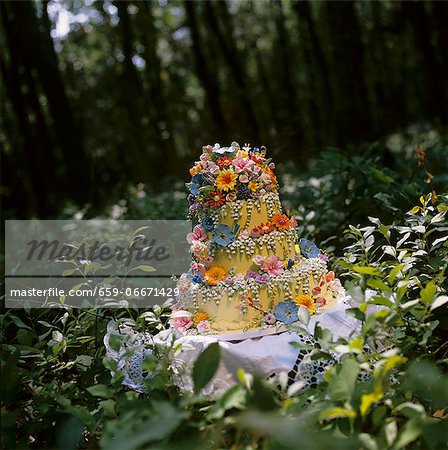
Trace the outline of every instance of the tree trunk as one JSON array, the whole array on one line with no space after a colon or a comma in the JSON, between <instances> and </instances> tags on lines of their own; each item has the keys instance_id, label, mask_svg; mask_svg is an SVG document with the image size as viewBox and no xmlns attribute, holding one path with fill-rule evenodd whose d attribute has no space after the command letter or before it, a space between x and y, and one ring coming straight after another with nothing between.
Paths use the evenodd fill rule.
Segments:
<instances>
[{"instance_id":1,"label":"tree trunk","mask_svg":"<svg viewBox=\"0 0 448 450\"><path fill-rule=\"evenodd\" d=\"M219 88L215 76L211 74L208 61L203 52L202 47L204 44L201 39L198 21L197 19L195 2L186 1L184 5L191 34L192 45L192 49L197 76L205 92L206 101L211 113L212 119L212 130L215 136L208 136L208 142L215 140L227 139L227 125L225 121L221 104Z\"/></svg>"},{"instance_id":2,"label":"tree trunk","mask_svg":"<svg viewBox=\"0 0 448 450\"><path fill-rule=\"evenodd\" d=\"M260 142L258 125L254 110L251 101L245 68L241 62L233 32L233 25L226 1L221 1L213 3L209 0L206 0L205 9L209 33L215 35L219 43L225 61L235 83L237 90L237 94L244 112L250 134L251 141ZM224 27L224 31L215 11L214 4L216 4L218 13Z\"/></svg>"},{"instance_id":3,"label":"tree trunk","mask_svg":"<svg viewBox=\"0 0 448 450\"><path fill-rule=\"evenodd\" d=\"M330 1L325 3L327 15L327 26L332 40L331 44L332 52L332 68L334 79L333 97L335 101L335 126L338 145L343 146L350 142L359 142L367 140L373 136L370 124L369 103L367 89L365 81L364 52L361 36L361 32L354 2L349 1L334 2Z\"/></svg>"}]
</instances>

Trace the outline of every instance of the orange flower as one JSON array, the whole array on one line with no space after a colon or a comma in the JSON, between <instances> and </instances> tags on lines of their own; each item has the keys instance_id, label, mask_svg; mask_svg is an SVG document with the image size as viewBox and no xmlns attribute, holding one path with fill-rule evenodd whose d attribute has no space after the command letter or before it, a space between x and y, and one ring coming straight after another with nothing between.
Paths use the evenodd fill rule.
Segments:
<instances>
[{"instance_id":1,"label":"orange flower","mask_svg":"<svg viewBox=\"0 0 448 450\"><path fill-rule=\"evenodd\" d=\"M335 278L335 273L332 271L331 271L327 273L325 277L326 278L326 282L329 283L329 282L334 280Z\"/></svg>"},{"instance_id":2,"label":"orange flower","mask_svg":"<svg viewBox=\"0 0 448 450\"><path fill-rule=\"evenodd\" d=\"M266 234L274 230L274 229L273 225L269 222L265 223L267 224L262 224L258 227L261 233L262 234Z\"/></svg>"},{"instance_id":3,"label":"orange flower","mask_svg":"<svg viewBox=\"0 0 448 450\"><path fill-rule=\"evenodd\" d=\"M308 310L310 314L314 314L316 310L316 306L314 301L312 297L311 296L302 294L295 297L295 301L298 306L302 305L308 308Z\"/></svg>"},{"instance_id":4,"label":"orange flower","mask_svg":"<svg viewBox=\"0 0 448 450\"><path fill-rule=\"evenodd\" d=\"M230 166L232 163L232 158L226 156L222 156L224 157L219 158L216 163L220 167Z\"/></svg>"},{"instance_id":5,"label":"orange flower","mask_svg":"<svg viewBox=\"0 0 448 450\"><path fill-rule=\"evenodd\" d=\"M213 286L226 279L227 275L226 271L224 268L217 266L213 266L206 271L204 275L204 279L206 283Z\"/></svg>"},{"instance_id":6,"label":"orange flower","mask_svg":"<svg viewBox=\"0 0 448 450\"><path fill-rule=\"evenodd\" d=\"M193 176L196 174L200 173L202 171L202 167L200 163L196 163L193 167L189 169L190 175Z\"/></svg>"},{"instance_id":7,"label":"orange flower","mask_svg":"<svg viewBox=\"0 0 448 450\"><path fill-rule=\"evenodd\" d=\"M207 202L207 206L218 207L222 206L225 202L225 194L223 193L218 190L216 191L212 191L208 200Z\"/></svg>"},{"instance_id":8,"label":"orange flower","mask_svg":"<svg viewBox=\"0 0 448 450\"><path fill-rule=\"evenodd\" d=\"M196 326L202 321L204 321L208 319L208 314L204 312L200 312L196 313L193 319L193 321Z\"/></svg>"},{"instance_id":9,"label":"orange flower","mask_svg":"<svg viewBox=\"0 0 448 450\"><path fill-rule=\"evenodd\" d=\"M270 176L273 183L276 183L276 177L274 173L271 168L267 167L265 167L264 172L268 174Z\"/></svg>"},{"instance_id":10,"label":"orange flower","mask_svg":"<svg viewBox=\"0 0 448 450\"><path fill-rule=\"evenodd\" d=\"M271 222L278 230L283 230L287 229L291 227L291 222L289 218L284 214L282 214L278 213L272 217Z\"/></svg>"},{"instance_id":11,"label":"orange flower","mask_svg":"<svg viewBox=\"0 0 448 450\"><path fill-rule=\"evenodd\" d=\"M234 189L237 179L237 175L233 170L227 169L220 172L216 179L216 184L219 190L224 191L226 192Z\"/></svg>"}]
</instances>

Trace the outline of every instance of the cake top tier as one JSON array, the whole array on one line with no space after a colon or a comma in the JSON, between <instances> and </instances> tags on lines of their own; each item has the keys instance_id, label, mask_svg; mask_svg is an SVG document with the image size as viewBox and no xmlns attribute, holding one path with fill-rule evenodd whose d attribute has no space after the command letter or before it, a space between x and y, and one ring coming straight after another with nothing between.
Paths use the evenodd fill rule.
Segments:
<instances>
[{"instance_id":1,"label":"cake top tier","mask_svg":"<svg viewBox=\"0 0 448 450\"><path fill-rule=\"evenodd\" d=\"M266 147L252 148L247 144L241 147L235 141L228 147L222 147L218 144L204 146L200 158L189 171L192 177L191 182L186 184L189 190L190 215L194 216L196 211L206 208L210 209L219 208L229 202L240 200L258 199L269 193L277 190L277 180L274 172L275 164L266 158Z\"/></svg>"}]
</instances>

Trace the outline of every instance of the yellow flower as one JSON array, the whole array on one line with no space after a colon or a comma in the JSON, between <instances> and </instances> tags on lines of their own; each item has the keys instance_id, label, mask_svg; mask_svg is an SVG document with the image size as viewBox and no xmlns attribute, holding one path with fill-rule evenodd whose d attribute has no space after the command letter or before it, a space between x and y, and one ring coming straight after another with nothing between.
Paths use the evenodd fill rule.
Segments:
<instances>
[{"instance_id":1,"label":"yellow flower","mask_svg":"<svg viewBox=\"0 0 448 450\"><path fill-rule=\"evenodd\" d=\"M204 279L207 284L211 285L215 285L221 281L225 280L227 276L226 270L224 268L217 266L213 266L206 271L204 275Z\"/></svg>"},{"instance_id":2,"label":"yellow flower","mask_svg":"<svg viewBox=\"0 0 448 450\"><path fill-rule=\"evenodd\" d=\"M248 184L248 188L252 191L256 191L258 189L259 185L257 182L252 180Z\"/></svg>"},{"instance_id":3,"label":"yellow flower","mask_svg":"<svg viewBox=\"0 0 448 450\"><path fill-rule=\"evenodd\" d=\"M216 179L216 184L219 190L224 191L229 191L234 189L237 179L237 175L233 170L227 169L222 171L221 171L217 178Z\"/></svg>"},{"instance_id":4,"label":"yellow flower","mask_svg":"<svg viewBox=\"0 0 448 450\"><path fill-rule=\"evenodd\" d=\"M244 150L238 150L235 155L235 159L246 158L249 156L248 152Z\"/></svg>"},{"instance_id":5,"label":"yellow flower","mask_svg":"<svg viewBox=\"0 0 448 450\"><path fill-rule=\"evenodd\" d=\"M312 297L308 295L303 294L296 297L295 298L296 303L298 306L302 305L308 308L310 314L314 314L316 310L316 306L314 301Z\"/></svg>"},{"instance_id":6,"label":"yellow flower","mask_svg":"<svg viewBox=\"0 0 448 450\"><path fill-rule=\"evenodd\" d=\"M203 321L207 320L208 316L208 314L204 312L199 312L197 313L196 313L193 319L193 321L196 326L202 321Z\"/></svg>"}]
</instances>

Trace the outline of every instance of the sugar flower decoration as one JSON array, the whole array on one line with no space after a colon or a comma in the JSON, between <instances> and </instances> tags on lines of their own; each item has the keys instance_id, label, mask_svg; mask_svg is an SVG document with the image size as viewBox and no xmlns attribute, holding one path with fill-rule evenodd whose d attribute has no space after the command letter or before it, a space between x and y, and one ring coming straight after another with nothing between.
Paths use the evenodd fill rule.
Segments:
<instances>
[{"instance_id":1,"label":"sugar flower decoration","mask_svg":"<svg viewBox=\"0 0 448 450\"><path fill-rule=\"evenodd\" d=\"M200 334L202 334L207 333L211 331L211 327L209 322L208 320L204 320L200 322L199 322L197 326L197 329Z\"/></svg>"},{"instance_id":2,"label":"sugar flower decoration","mask_svg":"<svg viewBox=\"0 0 448 450\"><path fill-rule=\"evenodd\" d=\"M217 244L223 247L227 247L233 240L236 233L236 228L235 226L235 231L232 231L232 230L229 226L224 224L221 224L213 231L212 236L212 241Z\"/></svg>"},{"instance_id":3,"label":"sugar flower decoration","mask_svg":"<svg viewBox=\"0 0 448 450\"><path fill-rule=\"evenodd\" d=\"M226 192L234 189L238 177L237 175L233 170L229 169L224 169L226 170L221 171L217 177L216 180L216 184L219 190Z\"/></svg>"},{"instance_id":4,"label":"sugar flower decoration","mask_svg":"<svg viewBox=\"0 0 448 450\"><path fill-rule=\"evenodd\" d=\"M225 202L225 195L224 193L217 190L211 192L209 198L207 202L207 205L216 208L222 206Z\"/></svg>"},{"instance_id":5,"label":"sugar flower decoration","mask_svg":"<svg viewBox=\"0 0 448 450\"><path fill-rule=\"evenodd\" d=\"M192 177L192 179L190 185L190 193L196 196L200 194L200 188L204 185L205 181L203 176L201 175L203 174L197 174Z\"/></svg>"},{"instance_id":6,"label":"sugar flower decoration","mask_svg":"<svg viewBox=\"0 0 448 450\"><path fill-rule=\"evenodd\" d=\"M201 225L202 224L203 229L207 231L211 231L213 229L214 225L214 221L211 217L207 217L202 221Z\"/></svg>"},{"instance_id":7,"label":"sugar flower decoration","mask_svg":"<svg viewBox=\"0 0 448 450\"><path fill-rule=\"evenodd\" d=\"M204 229L203 226L198 224L193 228L193 232L188 234L187 237L187 241L190 245L191 244L196 241L202 241L206 238L206 234Z\"/></svg>"},{"instance_id":8,"label":"sugar flower decoration","mask_svg":"<svg viewBox=\"0 0 448 450\"><path fill-rule=\"evenodd\" d=\"M279 302L276 306L274 310L274 315L277 320L283 323L287 324L291 324L298 321L298 305L294 302L291 301L287 302Z\"/></svg>"},{"instance_id":9,"label":"sugar flower decoration","mask_svg":"<svg viewBox=\"0 0 448 450\"><path fill-rule=\"evenodd\" d=\"M308 310L310 314L314 314L316 311L316 306L315 302L311 296L303 294L304 295L298 295L295 299L296 303L298 306L302 305L306 307Z\"/></svg>"},{"instance_id":10,"label":"sugar flower decoration","mask_svg":"<svg viewBox=\"0 0 448 450\"><path fill-rule=\"evenodd\" d=\"M311 258L315 258L319 257L320 253L320 251L318 247L312 242L306 239L301 238L299 242L299 245L301 253L304 257L308 259Z\"/></svg>"},{"instance_id":11,"label":"sugar flower decoration","mask_svg":"<svg viewBox=\"0 0 448 450\"><path fill-rule=\"evenodd\" d=\"M270 313L268 313L264 318L266 324L271 325L275 324L277 320L274 314Z\"/></svg>"},{"instance_id":12,"label":"sugar flower decoration","mask_svg":"<svg viewBox=\"0 0 448 450\"><path fill-rule=\"evenodd\" d=\"M227 273L225 269L221 267L217 266L213 266L208 269L204 274L204 279L207 284L214 286L218 284L220 282L225 280L227 276Z\"/></svg>"},{"instance_id":13,"label":"sugar flower decoration","mask_svg":"<svg viewBox=\"0 0 448 450\"><path fill-rule=\"evenodd\" d=\"M276 256L271 256L266 259L261 268L268 274L271 276L278 276L282 274L283 273L284 265L282 259Z\"/></svg>"},{"instance_id":14,"label":"sugar flower decoration","mask_svg":"<svg viewBox=\"0 0 448 450\"><path fill-rule=\"evenodd\" d=\"M173 312L169 321L170 326L174 328L181 333L185 333L188 329L192 327L193 323L191 319L192 314L187 311L179 310L174 312Z\"/></svg>"}]
</instances>

